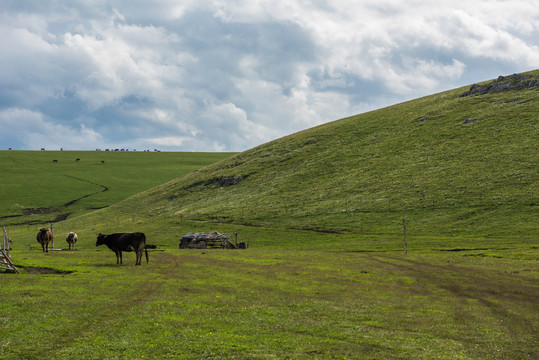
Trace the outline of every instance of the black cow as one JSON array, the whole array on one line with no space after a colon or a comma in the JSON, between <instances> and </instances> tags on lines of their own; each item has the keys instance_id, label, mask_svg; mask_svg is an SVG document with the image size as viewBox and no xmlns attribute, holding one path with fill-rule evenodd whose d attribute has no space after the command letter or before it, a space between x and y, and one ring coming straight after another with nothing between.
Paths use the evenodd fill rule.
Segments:
<instances>
[{"instance_id":1,"label":"black cow","mask_svg":"<svg viewBox=\"0 0 539 360\"><path fill-rule=\"evenodd\" d=\"M130 252L133 251L136 253L136 265L141 265L141 262L143 251L145 251L147 263L148 263L148 253L146 249L146 238L144 233L137 232L133 233L116 233L107 235L103 234L98 234L97 239L96 246L103 245L103 244L107 245L109 249L115 252L117 259L117 264L122 264L122 251Z\"/></svg>"}]
</instances>

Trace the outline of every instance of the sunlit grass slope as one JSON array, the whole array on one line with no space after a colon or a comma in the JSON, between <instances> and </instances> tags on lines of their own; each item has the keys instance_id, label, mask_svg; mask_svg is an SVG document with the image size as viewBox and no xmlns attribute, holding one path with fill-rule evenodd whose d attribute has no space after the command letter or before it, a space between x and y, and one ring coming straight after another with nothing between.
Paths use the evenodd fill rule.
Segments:
<instances>
[{"instance_id":1,"label":"sunlit grass slope","mask_svg":"<svg viewBox=\"0 0 539 360\"><path fill-rule=\"evenodd\" d=\"M403 211L414 233L439 235L504 236L537 236L537 197L539 193L538 159L539 89L534 88L460 97L467 87L445 92L322 125L267 143L214 164L129 199L110 210L224 223L341 233L386 234L402 231ZM539 77L539 71L532 71L530 75Z\"/></svg>"}]
</instances>

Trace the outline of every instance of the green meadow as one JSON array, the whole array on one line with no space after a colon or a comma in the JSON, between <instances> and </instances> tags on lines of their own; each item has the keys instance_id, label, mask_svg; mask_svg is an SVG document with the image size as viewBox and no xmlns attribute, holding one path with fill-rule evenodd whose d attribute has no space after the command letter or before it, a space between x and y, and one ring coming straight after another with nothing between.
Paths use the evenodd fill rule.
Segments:
<instances>
[{"instance_id":1,"label":"green meadow","mask_svg":"<svg viewBox=\"0 0 539 360\"><path fill-rule=\"evenodd\" d=\"M107 152L0 152L3 175L0 216L13 243L12 257L22 274L0 274L0 359L535 359L539 357L539 219L537 215L539 90L532 88L460 97L468 86L337 121L287 136L238 154ZM135 267L135 254L124 254L124 265L117 265L113 251L94 245L98 232L142 231L157 248L149 251L150 261ZM249 246L248 250L178 249L179 237L193 231L237 232ZM55 249L44 255L35 237L38 228L54 220ZM80 235L75 251L66 251L65 234L74 230ZM526 74L537 78L539 70ZM405 227L407 248L404 254Z\"/></svg>"},{"instance_id":2,"label":"green meadow","mask_svg":"<svg viewBox=\"0 0 539 360\"><path fill-rule=\"evenodd\" d=\"M167 181L187 174L231 155L230 153L186 153L146 152L84 151L0 151L0 162L2 178L0 189L0 219L3 225L14 224L42 224L58 219L63 219L108 206Z\"/></svg>"}]
</instances>

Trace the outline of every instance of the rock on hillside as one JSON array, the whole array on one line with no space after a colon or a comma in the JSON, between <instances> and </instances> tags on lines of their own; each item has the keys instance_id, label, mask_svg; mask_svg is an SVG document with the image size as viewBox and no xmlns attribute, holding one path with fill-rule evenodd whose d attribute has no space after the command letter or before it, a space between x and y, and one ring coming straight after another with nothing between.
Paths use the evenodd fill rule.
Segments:
<instances>
[{"instance_id":1,"label":"rock on hillside","mask_svg":"<svg viewBox=\"0 0 539 360\"><path fill-rule=\"evenodd\" d=\"M515 74L508 76L500 76L488 84L482 85L473 84L468 91L460 94L460 97L475 95L481 95L489 93L494 93L515 90L522 90L536 87L539 88L539 76L520 74Z\"/></svg>"}]
</instances>

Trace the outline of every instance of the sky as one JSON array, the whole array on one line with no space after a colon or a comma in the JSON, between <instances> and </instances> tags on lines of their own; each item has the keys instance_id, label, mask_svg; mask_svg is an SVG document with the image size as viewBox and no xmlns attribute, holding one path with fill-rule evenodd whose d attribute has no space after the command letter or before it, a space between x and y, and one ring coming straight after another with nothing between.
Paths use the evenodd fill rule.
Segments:
<instances>
[{"instance_id":1,"label":"sky","mask_svg":"<svg viewBox=\"0 0 539 360\"><path fill-rule=\"evenodd\" d=\"M60 150L127 149L173 151L243 151L280 137L321 124L431 94L506 75L539 68L539 5L537 0L330 0L207 0L86 0L72 1L50 0L0 0L0 150Z\"/></svg>"}]
</instances>

